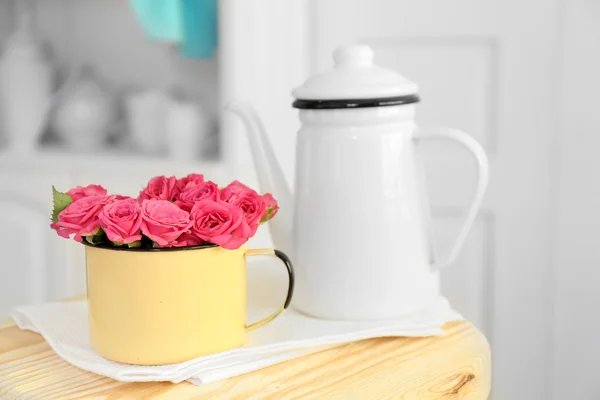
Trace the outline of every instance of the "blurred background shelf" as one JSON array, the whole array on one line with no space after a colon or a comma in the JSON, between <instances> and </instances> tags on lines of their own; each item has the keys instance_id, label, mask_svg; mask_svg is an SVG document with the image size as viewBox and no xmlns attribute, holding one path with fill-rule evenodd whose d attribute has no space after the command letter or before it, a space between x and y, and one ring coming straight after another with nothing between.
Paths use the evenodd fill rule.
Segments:
<instances>
[{"instance_id":1,"label":"blurred background shelf","mask_svg":"<svg viewBox=\"0 0 600 400\"><path fill-rule=\"evenodd\" d=\"M44 0L2 0L0 4L0 40L1 46L0 71L4 71L5 81L0 103L5 108L0 123L0 152L11 146L30 147L34 140L43 145L86 148L107 147L103 153L112 159L111 152L122 154L122 150L133 148L147 154L157 149L172 154L185 154L190 161L221 158L218 142L220 130L219 61L216 56L194 58L182 55L176 44L150 39L127 0L94 1ZM42 113L45 117L42 127L36 130L34 123L27 120L39 118ZM185 148L177 145L195 138L197 142ZM34 139L21 139L34 134ZM48 103L47 113L42 111Z\"/></svg>"}]
</instances>

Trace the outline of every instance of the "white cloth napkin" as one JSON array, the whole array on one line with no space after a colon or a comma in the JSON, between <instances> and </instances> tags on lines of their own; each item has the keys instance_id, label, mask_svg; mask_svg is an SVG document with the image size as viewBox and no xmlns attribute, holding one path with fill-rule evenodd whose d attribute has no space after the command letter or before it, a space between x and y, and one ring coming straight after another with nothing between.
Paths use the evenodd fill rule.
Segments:
<instances>
[{"instance_id":1,"label":"white cloth napkin","mask_svg":"<svg viewBox=\"0 0 600 400\"><path fill-rule=\"evenodd\" d=\"M106 360L93 350L90 344L87 317L87 307L85 301L51 303L18 307L12 310L11 314L20 328L40 333L58 355L68 362L82 369L122 381L171 381L176 383L186 380L198 385L209 383L243 374L320 350L325 345L349 342L368 338L390 336L428 336L444 334L440 326L449 321L462 319L460 315L451 309L446 299L441 298L424 312L398 320L349 322L345 321L331 321L312 318L293 310L288 310L277 320L265 327L249 333L244 347L213 355L200 357L186 362L162 366L140 366L124 364ZM250 310L248 319L265 314L264 310Z\"/></svg>"}]
</instances>

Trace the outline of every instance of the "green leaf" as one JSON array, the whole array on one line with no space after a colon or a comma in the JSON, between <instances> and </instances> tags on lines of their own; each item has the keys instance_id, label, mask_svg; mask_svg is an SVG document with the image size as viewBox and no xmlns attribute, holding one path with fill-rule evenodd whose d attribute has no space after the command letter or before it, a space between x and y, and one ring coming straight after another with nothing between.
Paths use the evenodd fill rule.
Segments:
<instances>
[{"instance_id":1,"label":"green leaf","mask_svg":"<svg viewBox=\"0 0 600 400\"><path fill-rule=\"evenodd\" d=\"M160 246L157 242L153 241L152 242L152 248L156 248Z\"/></svg>"},{"instance_id":2,"label":"green leaf","mask_svg":"<svg viewBox=\"0 0 600 400\"><path fill-rule=\"evenodd\" d=\"M94 245L102 243L108 238L102 229L103 228L99 228L99 230L93 235L85 236L86 241L89 243Z\"/></svg>"},{"instance_id":3,"label":"green leaf","mask_svg":"<svg viewBox=\"0 0 600 400\"><path fill-rule=\"evenodd\" d=\"M72 199L70 195L57 191L55 187L52 185L53 199L53 203L52 222L58 222L58 214L62 211L69 205L72 203Z\"/></svg>"},{"instance_id":4,"label":"green leaf","mask_svg":"<svg viewBox=\"0 0 600 400\"><path fill-rule=\"evenodd\" d=\"M141 241L135 241L130 243L129 243L126 245L130 248L136 248L141 246Z\"/></svg>"},{"instance_id":5,"label":"green leaf","mask_svg":"<svg viewBox=\"0 0 600 400\"><path fill-rule=\"evenodd\" d=\"M260 222L261 223L265 223L269 221L272 217L273 212L274 210L273 208L269 208L267 211L267 213Z\"/></svg>"},{"instance_id":6,"label":"green leaf","mask_svg":"<svg viewBox=\"0 0 600 400\"><path fill-rule=\"evenodd\" d=\"M96 236L85 236L86 241L89 243L93 245L99 244L103 241L99 240Z\"/></svg>"}]
</instances>

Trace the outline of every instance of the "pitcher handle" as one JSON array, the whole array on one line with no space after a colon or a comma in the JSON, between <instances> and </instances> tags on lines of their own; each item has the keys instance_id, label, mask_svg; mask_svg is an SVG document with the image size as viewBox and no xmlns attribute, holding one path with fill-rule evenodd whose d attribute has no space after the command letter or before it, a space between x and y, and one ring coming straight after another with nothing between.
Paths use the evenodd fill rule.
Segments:
<instances>
[{"instance_id":1,"label":"pitcher handle","mask_svg":"<svg viewBox=\"0 0 600 400\"><path fill-rule=\"evenodd\" d=\"M430 226L426 226L429 237L429 246L431 266L436 269L440 269L454 262L458 255L463 245L474 222L481 205L488 184L489 170L488 160L485 152L481 145L473 138L469 135L459 130L450 128L434 128L423 131L417 131L414 138L417 142L423 140L445 140L457 142L472 153L477 163L477 187L472 199L468 212L463 222L458 235L455 240L446 258L442 260L436 260ZM425 221L426 225L430 225L430 221Z\"/></svg>"},{"instance_id":2,"label":"pitcher handle","mask_svg":"<svg viewBox=\"0 0 600 400\"><path fill-rule=\"evenodd\" d=\"M290 259L286 254L279 250L273 249L252 249L245 252L245 257L252 256L271 256L279 258L284 264L287 270L289 283L288 284L288 289L285 301L274 313L260 320L245 326L246 332L249 332L253 330L264 326L273 321L283 313L283 311L289 307L293 294L295 282L295 278L292 264Z\"/></svg>"}]
</instances>

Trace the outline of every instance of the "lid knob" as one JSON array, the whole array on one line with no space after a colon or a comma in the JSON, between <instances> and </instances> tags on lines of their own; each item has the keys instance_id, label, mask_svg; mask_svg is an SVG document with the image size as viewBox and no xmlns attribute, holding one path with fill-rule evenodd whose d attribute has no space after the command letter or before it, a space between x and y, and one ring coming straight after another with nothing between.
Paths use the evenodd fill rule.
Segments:
<instances>
[{"instance_id":1,"label":"lid knob","mask_svg":"<svg viewBox=\"0 0 600 400\"><path fill-rule=\"evenodd\" d=\"M368 45L348 45L337 48L334 52L333 57L336 69L357 67L364 66L373 66L374 51Z\"/></svg>"}]
</instances>

